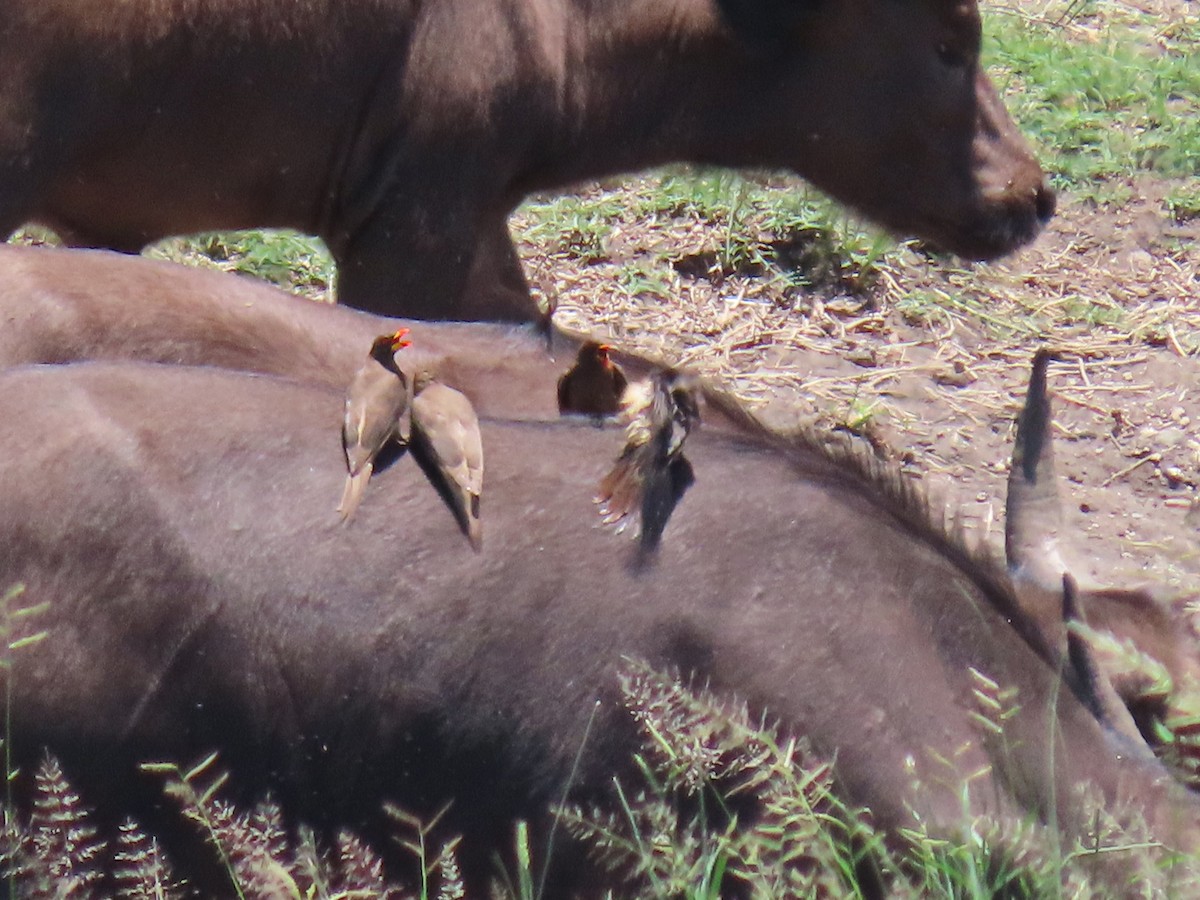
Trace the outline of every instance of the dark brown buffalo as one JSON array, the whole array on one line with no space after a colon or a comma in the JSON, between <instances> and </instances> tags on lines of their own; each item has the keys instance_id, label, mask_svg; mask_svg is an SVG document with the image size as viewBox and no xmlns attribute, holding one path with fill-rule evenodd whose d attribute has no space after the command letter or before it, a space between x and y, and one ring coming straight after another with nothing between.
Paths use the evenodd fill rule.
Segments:
<instances>
[{"instance_id":1,"label":"dark brown buffalo","mask_svg":"<svg viewBox=\"0 0 1200 900\"><path fill-rule=\"evenodd\" d=\"M30 219L50 224L74 244L134 250L163 235L216 228L285 224L324 237L339 265L339 298L350 306L422 318L527 319L531 310L522 272L506 231L506 215L525 195L596 176L676 161L792 169L889 228L931 239L967 257L994 258L1031 239L1054 208L1053 191L979 65L980 22L975 0L666 0L659 2L540 0L406 2L402 0L268 0L248 5L206 0L1 0L0 5L0 236Z\"/></svg>"},{"instance_id":2,"label":"dark brown buffalo","mask_svg":"<svg viewBox=\"0 0 1200 900\"><path fill-rule=\"evenodd\" d=\"M570 796L602 797L613 772L630 773L636 737L616 698L614 673L625 656L688 673L769 713L835 758L840 784L886 828L911 823L914 813L936 830L959 822L965 808L1004 817L1042 814L1074 833L1090 822L1075 788L1091 781L1108 804L1134 803L1164 841L1192 845L1199 807L1144 750L1098 721L1093 691L1062 662L1021 609L1003 567L979 559L931 523L910 488L860 461L767 435L746 420L739 435L701 430L686 445L697 480L676 508L652 564L638 565L635 545L596 526L594 488L622 443L620 431L567 420L481 422L488 456L487 542L477 555L465 547L453 518L413 461L403 456L372 480L371 497L348 528L333 511L345 473L337 432L342 392L275 378L208 368L94 363L14 368L0 374L0 584L25 583L29 601L50 603L47 613L21 627L48 629L47 640L14 654L12 728L21 763L50 746L91 801L107 812L123 804L162 829L156 784L134 771L137 760L192 757L217 747L247 796L271 788L290 814L324 825L348 823L386 846L379 804L385 797L426 813L455 796L450 822L476 853L511 840L506 826L517 815L542 823L546 807L562 795L577 752L582 755ZM973 670L1018 693L1001 735L979 725Z\"/></svg>"}]
</instances>

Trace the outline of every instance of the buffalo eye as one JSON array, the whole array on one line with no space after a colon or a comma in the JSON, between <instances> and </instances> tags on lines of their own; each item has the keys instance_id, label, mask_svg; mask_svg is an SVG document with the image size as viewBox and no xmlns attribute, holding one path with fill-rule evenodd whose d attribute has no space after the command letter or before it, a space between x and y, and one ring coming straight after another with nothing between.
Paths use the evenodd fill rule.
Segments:
<instances>
[{"instance_id":1,"label":"buffalo eye","mask_svg":"<svg viewBox=\"0 0 1200 900\"><path fill-rule=\"evenodd\" d=\"M936 45L936 52L940 61L945 65L951 68L965 68L969 62L968 56L960 50L945 42Z\"/></svg>"}]
</instances>

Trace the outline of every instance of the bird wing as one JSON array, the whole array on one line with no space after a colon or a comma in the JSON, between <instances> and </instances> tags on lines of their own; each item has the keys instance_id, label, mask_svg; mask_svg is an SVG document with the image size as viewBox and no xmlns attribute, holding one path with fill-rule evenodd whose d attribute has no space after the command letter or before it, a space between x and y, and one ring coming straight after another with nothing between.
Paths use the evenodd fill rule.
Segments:
<instances>
[{"instance_id":1,"label":"bird wing","mask_svg":"<svg viewBox=\"0 0 1200 900\"><path fill-rule=\"evenodd\" d=\"M482 443L477 416L469 400L457 390L436 383L428 386L413 401L413 424L423 433L443 472L461 488L477 496L481 493L483 469Z\"/></svg>"},{"instance_id":2,"label":"bird wing","mask_svg":"<svg viewBox=\"0 0 1200 900\"><path fill-rule=\"evenodd\" d=\"M346 398L343 427L343 443L348 468L352 475L356 473L381 450L386 442L398 433L399 421L407 405L407 388L405 382L381 367L372 368L366 367L356 375Z\"/></svg>"}]
</instances>

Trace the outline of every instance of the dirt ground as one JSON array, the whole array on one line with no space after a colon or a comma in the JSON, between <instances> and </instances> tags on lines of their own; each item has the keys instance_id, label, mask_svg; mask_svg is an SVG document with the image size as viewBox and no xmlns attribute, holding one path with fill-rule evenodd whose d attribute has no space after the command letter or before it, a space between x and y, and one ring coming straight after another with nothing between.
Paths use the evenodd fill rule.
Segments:
<instances>
[{"instance_id":1,"label":"dirt ground","mask_svg":"<svg viewBox=\"0 0 1200 900\"><path fill-rule=\"evenodd\" d=\"M1161 202L1161 185L1129 184L1130 199L1114 212L1062 196L1057 217L1036 243L1000 264L957 268L930 261L918 251L885 271L868 299L815 294L786 309L756 293L752 280L679 277L677 302L613 292L610 271L525 247L525 260L536 284L558 296L558 321L691 365L759 405L770 422L783 426L806 420L822 427L853 428L955 510L967 528L1002 547L1005 487L1013 430L1035 347L1053 345L1070 358L1051 367L1060 487L1071 541L1067 554L1082 581L1126 585L1153 581L1200 595L1200 220L1175 222ZM663 237L651 230L614 235L610 255L637 254ZM934 309L911 302L927 294L947 301ZM687 256L688 235L673 236Z\"/></svg>"}]
</instances>

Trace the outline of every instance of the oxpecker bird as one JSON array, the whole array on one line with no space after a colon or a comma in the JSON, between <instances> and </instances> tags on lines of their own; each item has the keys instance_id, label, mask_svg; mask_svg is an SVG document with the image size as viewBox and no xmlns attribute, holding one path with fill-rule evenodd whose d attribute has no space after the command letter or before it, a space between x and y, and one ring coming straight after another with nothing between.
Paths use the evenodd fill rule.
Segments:
<instances>
[{"instance_id":1,"label":"oxpecker bird","mask_svg":"<svg viewBox=\"0 0 1200 900\"><path fill-rule=\"evenodd\" d=\"M464 394L435 380L428 372L420 372L415 379L412 406L412 450L450 506L459 524L473 548L478 552L482 546L480 507L483 477L483 451L479 422L472 404Z\"/></svg>"},{"instance_id":2,"label":"oxpecker bird","mask_svg":"<svg viewBox=\"0 0 1200 900\"><path fill-rule=\"evenodd\" d=\"M648 381L633 386L625 393L624 406L628 421L626 443L617 461L601 482L596 499L607 524L621 523L636 508L641 514L641 547L645 552L656 549L666 524L676 504L694 480L691 467L681 452L687 435L700 420L698 393L691 378L671 369L656 372Z\"/></svg>"},{"instance_id":3,"label":"oxpecker bird","mask_svg":"<svg viewBox=\"0 0 1200 900\"><path fill-rule=\"evenodd\" d=\"M394 333L377 337L372 344L368 358L351 382L345 402L342 440L348 474L338 510L343 521L347 521L358 507L373 470L375 458L389 441L401 439L401 420L408 406L408 381L396 362L395 354L412 343L404 339L410 330L401 329Z\"/></svg>"},{"instance_id":4,"label":"oxpecker bird","mask_svg":"<svg viewBox=\"0 0 1200 900\"><path fill-rule=\"evenodd\" d=\"M627 380L622 370L609 356L610 349L609 345L588 341L580 347L574 365L560 377L557 388L558 406L561 414L579 413L594 416L598 420L603 417L613 415L620 411L622 398L627 386Z\"/></svg>"}]
</instances>

